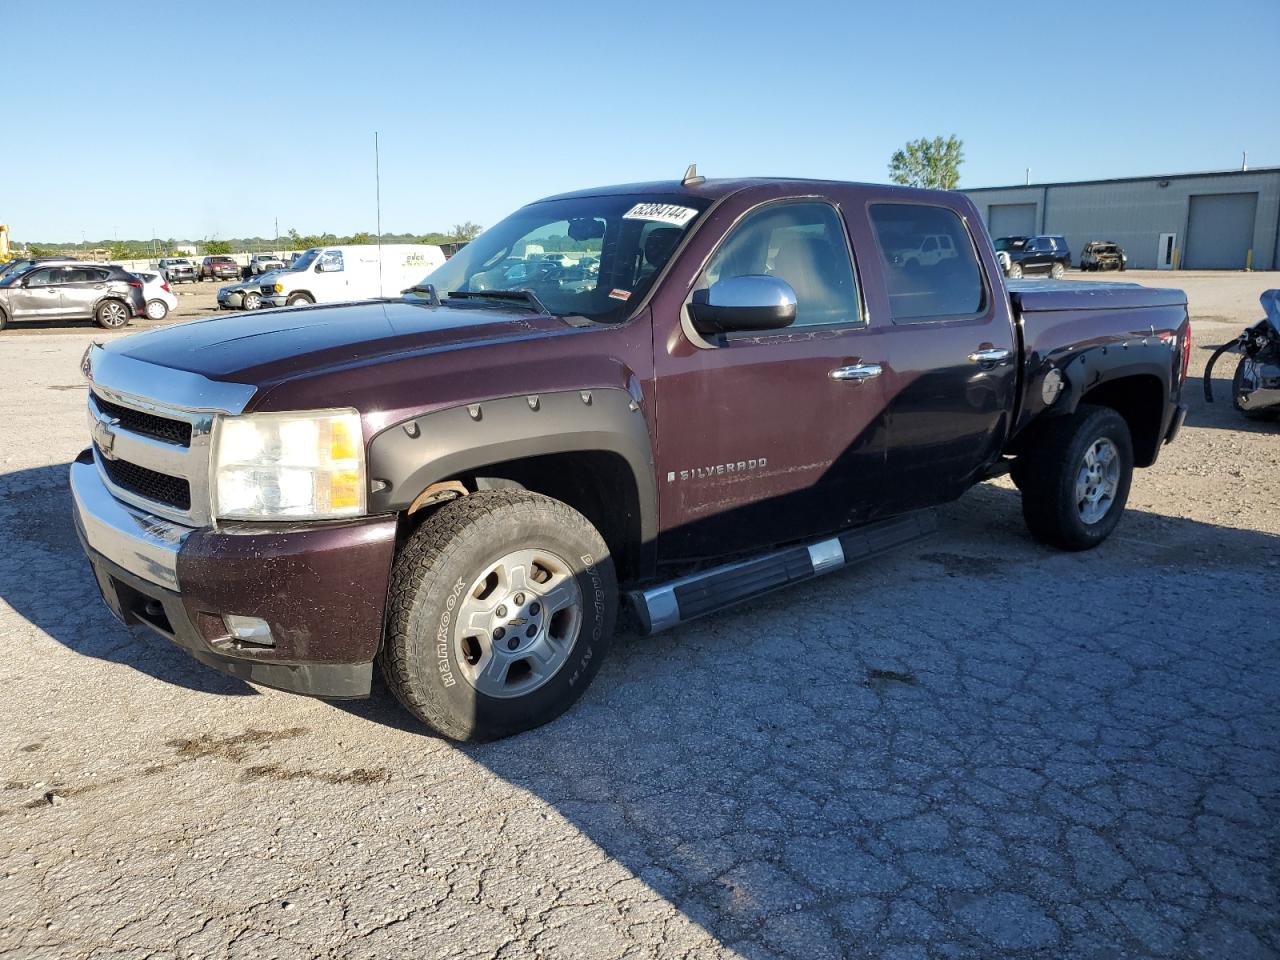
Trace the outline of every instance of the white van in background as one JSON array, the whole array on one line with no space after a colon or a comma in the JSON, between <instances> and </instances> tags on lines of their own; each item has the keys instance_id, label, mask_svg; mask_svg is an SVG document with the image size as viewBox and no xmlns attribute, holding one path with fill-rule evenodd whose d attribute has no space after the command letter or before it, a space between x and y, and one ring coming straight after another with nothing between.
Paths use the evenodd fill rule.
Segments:
<instances>
[{"instance_id":1,"label":"white van in background","mask_svg":"<svg viewBox=\"0 0 1280 960\"><path fill-rule=\"evenodd\" d=\"M446 261L441 247L424 244L383 244L316 247L305 251L288 270L273 274L261 288L262 306L281 306L314 303L329 303L386 297L395 298Z\"/></svg>"}]
</instances>

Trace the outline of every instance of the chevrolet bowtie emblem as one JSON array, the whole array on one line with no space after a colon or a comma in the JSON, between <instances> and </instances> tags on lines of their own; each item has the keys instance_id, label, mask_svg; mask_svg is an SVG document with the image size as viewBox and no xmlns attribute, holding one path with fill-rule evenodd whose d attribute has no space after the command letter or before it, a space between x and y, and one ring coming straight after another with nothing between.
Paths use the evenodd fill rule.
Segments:
<instances>
[{"instance_id":1,"label":"chevrolet bowtie emblem","mask_svg":"<svg viewBox=\"0 0 1280 960\"><path fill-rule=\"evenodd\" d=\"M119 418L108 417L106 418L97 418L92 429L93 440L99 451L103 456L109 459L115 459L113 452L115 434L112 429L120 423Z\"/></svg>"},{"instance_id":2,"label":"chevrolet bowtie emblem","mask_svg":"<svg viewBox=\"0 0 1280 960\"><path fill-rule=\"evenodd\" d=\"M521 626L526 624L527 620L523 618L515 618L509 621L509 625L514 626Z\"/></svg>"}]
</instances>

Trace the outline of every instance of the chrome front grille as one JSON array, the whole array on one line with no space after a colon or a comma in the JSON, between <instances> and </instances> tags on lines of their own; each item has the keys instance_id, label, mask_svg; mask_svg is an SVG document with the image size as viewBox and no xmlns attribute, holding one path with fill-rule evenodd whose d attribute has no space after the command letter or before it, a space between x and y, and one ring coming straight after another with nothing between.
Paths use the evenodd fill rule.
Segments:
<instances>
[{"instance_id":1,"label":"chrome front grille","mask_svg":"<svg viewBox=\"0 0 1280 960\"><path fill-rule=\"evenodd\" d=\"M89 396L88 411L95 463L102 480L118 499L170 520L193 526L207 526L212 522L209 482L213 414L173 407L116 392L94 382Z\"/></svg>"}]
</instances>

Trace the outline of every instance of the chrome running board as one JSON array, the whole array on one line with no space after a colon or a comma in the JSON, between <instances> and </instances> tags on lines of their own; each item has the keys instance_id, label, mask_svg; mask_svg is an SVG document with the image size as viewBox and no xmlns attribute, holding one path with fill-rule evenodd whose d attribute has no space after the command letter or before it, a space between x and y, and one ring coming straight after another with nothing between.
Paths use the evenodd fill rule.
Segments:
<instances>
[{"instance_id":1,"label":"chrome running board","mask_svg":"<svg viewBox=\"0 0 1280 960\"><path fill-rule=\"evenodd\" d=\"M652 634L692 619L722 610L744 600L833 571L929 536L939 528L936 513L930 509L896 517L855 528L830 538L778 550L760 556L715 567L642 590L629 591L627 596L634 609L644 634Z\"/></svg>"}]
</instances>

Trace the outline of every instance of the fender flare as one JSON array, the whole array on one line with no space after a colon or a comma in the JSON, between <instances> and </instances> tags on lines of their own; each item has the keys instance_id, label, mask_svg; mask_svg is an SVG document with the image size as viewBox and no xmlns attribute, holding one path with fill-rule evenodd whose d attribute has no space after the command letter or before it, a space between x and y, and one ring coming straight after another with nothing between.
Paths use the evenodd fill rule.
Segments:
<instances>
[{"instance_id":1,"label":"fender flare","mask_svg":"<svg viewBox=\"0 0 1280 960\"><path fill-rule=\"evenodd\" d=\"M600 451L616 454L626 462L635 484L638 499L641 546L655 544L658 530L657 489L652 445L644 415L630 392L615 387L514 396L456 406L410 418L383 429L368 442L368 475L374 489L369 496L370 513L404 512L431 484L500 463L551 454Z\"/></svg>"}]
</instances>

